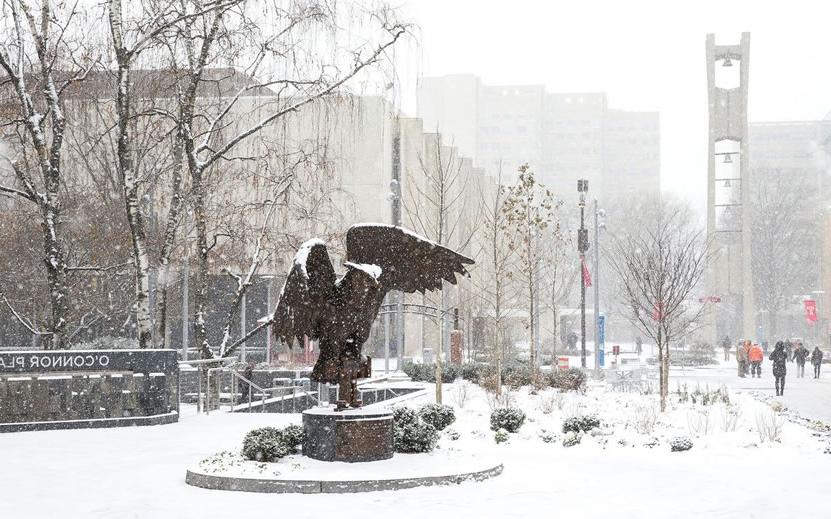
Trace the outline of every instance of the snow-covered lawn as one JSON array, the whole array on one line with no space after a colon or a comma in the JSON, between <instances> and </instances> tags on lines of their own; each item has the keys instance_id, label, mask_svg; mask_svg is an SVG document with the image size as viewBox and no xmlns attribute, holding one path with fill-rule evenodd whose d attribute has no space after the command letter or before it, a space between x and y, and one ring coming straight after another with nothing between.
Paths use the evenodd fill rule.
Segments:
<instances>
[{"instance_id":1,"label":"snow-covered lawn","mask_svg":"<svg viewBox=\"0 0 831 519\"><path fill-rule=\"evenodd\" d=\"M183 480L188 467L221 450L238 450L245 433L254 427L300 423L300 415L253 415L216 413L199 417L186 408L179 424L141 428L12 433L0 436L0 518L225 518L239 516L309 517L360 516L407 518L414 517L492 518L542 516L552 517L655 518L827 518L823 497L831 486L831 454L824 454L827 438L787 420L783 422L780 443L760 442L756 419L771 414L770 408L748 394L730 390L731 409L740 409L736 431L723 432L726 405L678 404L659 418L651 435L637 432L635 426L648 428L656 397L605 392L600 386L583 395L554 396L549 390L533 396L526 389L514 393L516 404L528 414L527 421L508 443L497 445L489 428L490 406L484 391L470 386L466 404L458 408L456 384L446 386L445 401L457 407L457 422L450 427L461 435L455 442L444 434L436 457L452 451L473 452L504 462L504 473L488 482L349 495L278 495L212 491L187 486ZM561 420L572 414L595 414L602 420L601 435L585 435L578 446L562 447ZM676 435L690 435L695 446L689 452L671 453L667 442ZM371 477L372 464L359 464L353 467ZM694 372L687 372L688 392L694 391Z\"/></svg>"}]
</instances>

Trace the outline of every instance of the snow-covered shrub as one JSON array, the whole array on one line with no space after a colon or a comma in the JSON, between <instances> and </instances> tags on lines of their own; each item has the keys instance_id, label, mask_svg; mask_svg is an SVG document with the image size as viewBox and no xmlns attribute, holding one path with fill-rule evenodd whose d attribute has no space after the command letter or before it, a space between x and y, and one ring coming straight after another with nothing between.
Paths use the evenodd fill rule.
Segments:
<instances>
[{"instance_id":1,"label":"snow-covered shrub","mask_svg":"<svg viewBox=\"0 0 831 519\"><path fill-rule=\"evenodd\" d=\"M281 433L285 443L292 452L296 452L298 447L302 445L304 438L304 431L302 426L294 424L282 428Z\"/></svg>"},{"instance_id":2,"label":"snow-covered shrub","mask_svg":"<svg viewBox=\"0 0 831 519\"><path fill-rule=\"evenodd\" d=\"M444 435L449 439L453 441L454 441L458 440L461 436L459 432L451 428L448 428L443 431Z\"/></svg>"},{"instance_id":3,"label":"snow-covered shrub","mask_svg":"<svg viewBox=\"0 0 831 519\"><path fill-rule=\"evenodd\" d=\"M681 452L690 450L693 446L693 443L690 438L682 436L678 436L673 438L670 443L671 452Z\"/></svg>"},{"instance_id":4,"label":"snow-covered shrub","mask_svg":"<svg viewBox=\"0 0 831 519\"><path fill-rule=\"evenodd\" d=\"M415 410L407 407L402 407L395 409L393 416L393 438L394 448L395 452L414 453L430 452L435 448L439 435L437 430L431 425L422 422L419 418Z\"/></svg>"},{"instance_id":5,"label":"snow-covered shrub","mask_svg":"<svg viewBox=\"0 0 831 519\"><path fill-rule=\"evenodd\" d=\"M508 387L504 387L499 394L493 391L488 391L486 394L488 405L491 411L502 408L507 408L514 407L515 397L512 391Z\"/></svg>"},{"instance_id":6,"label":"snow-covered shrub","mask_svg":"<svg viewBox=\"0 0 831 519\"><path fill-rule=\"evenodd\" d=\"M532 372L529 366L522 364L508 364L503 368L502 375L503 382L514 389L532 384Z\"/></svg>"},{"instance_id":7,"label":"snow-covered shrub","mask_svg":"<svg viewBox=\"0 0 831 519\"><path fill-rule=\"evenodd\" d=\"M453 398L457 406L462 410L466 404L466 403L469 398L471 390L471 383L466 380L457 380L453 386L452 392Z\"/></svg>"},{"instance_id":8,"label":"snow-covered shrub","mask_svg":"<svg viewBox=\"0 0 831 519\"><path fill-rule=\"evenodd\" d=\"M455 412L451 406L439 404L424 404L418 411L419 418L424 422L431 425L439 431L443 430L455 421Z\"/></svg>"},{"instance_id":9,"label":"snow-covered shrub","mask_svg":"<svg viewBox=\"0 0 831 519\"><path fill-rule=\"evenodd\" d=\"M435 447L438 441L439 435L434 427L426 423L418 422L417 423L404 425L399 427L395 425L393 434L394 446L394 451L403 453L423 453L432 451Z\"/></svg>"},{"instance_id":10,"label":"snow-covered shrub","mask_svg":"<svg viewBox=\"0 0 831 519\"><path fill-rule=\"evenodd\" d=\"M761 442L779 442L781 439L781 435L784 421L774 409L765 409L757 411L756 418L757 431Z\"/></svg>"},{"instance_id":11,"label":"snow-covered shrub","mask_svg":"<svg viewBox=\"0 0 831 519\"><path fill-rule=\"evenodd\" d=\"M494 439L497 444L508 442L509 438L509 432L506 430L501 428L496 430L494 434Z\"/></svg>"},{"instance_id":12,"label":"snow-covered shrub","mask_svg":"<svg viewBox=\"0 0 831 519\"><path fill-rule=\"evenodd\" d=\"M599 418L593 415L588 415L586 416L572 416L565 419L562 426L562 432L565 433L571 432L576 433L583 433L591 431L593 429L600 427L600 422Z\"/></svg>"},{"instance_id":13,"label":"snow-covered shrub","mask_svg":"<svg viewBox=\"0 0 831 519\"><path fill-rule=\"evenodd\" d=\"M564 404L565 399L563 394L558 391L548 391L541 394L538 405L538 409L544 414L550 414L555 410L561 410Z\"/></svg>"},{"instance_id":14,"label":"snow-covered shrub","mask_svg":"<svg viewBox=\"0 0 831 519\"><path fill-rule=\"evenodd\" d=\"M487 365L474 363L466 363L461 366L460 375L463 380L473 383L478 384L483 380L485 375L490 371L496 372L491 369Z\"/></svg>"},{"instance_id":15,"label":"snow-covered shrub","mask_svg":"<svg viewBox=\"0 0 831 519\"><path fill-rule=\"evenodd\" d=\"M641 434L651 434L653 431L658 417L657 409L654 403L646 403L644 404L636 405L633 412L632 424L637 432Z\"/></svg>"},{"instance_id":16,"label":"snow-covered shrub","mask_svg":"<svg viewBox=\"0 0 831 519\"><path fill-rule=\"evenodd\" d=\"M583 435L578 432L573 431L569 431L564 435L562 443L563 447L569 447L580 444Z\"/></svg>"},{"instance_id":17,"label":"snow-covered shrub","mask_svg":"<svg viewBox=\"0 0 831 519\"><path fill-rule=\"evenodd\" d=\"M517 432L524 422L526 418L525 412L517 408L509 407L496 409L491 414L490 419L491 429L495 431L502 429L512 433Z\"/></svg>"},{"instance_id":18,"label":"snow-covered shrub","mask_svg":"<svg viewBox=\"0 0 831 519\"><path fill-rule=\"evenodd\" d=\"M689 401L689 395L687 383L682 386L679 384L677 387L676 394L678 398L678 403L685 403Z\"/></svg>"},{"instance_id":19,"label":"snow-covered shrub","mask_svg":"<svg viewBox=\"0 0 831 519\"><path fill-rule=\"evenodd\" d=\"M399 407L394 409L393 416L393 420L394 426L402 426L416 423L419 421L417 412L413 409L408 407Z\"/></svg>"},{"instance_id":20,"label":"snow-covered shrub","mask_svg":"<svg viewBox=\"0 0 831 519\"><path fill-rule=\"evenodd\" d=\"M563 370L554 370L546 375L546 381L549 386L562 391L585 391L587 378L585 373L580 368L571 368Z\"/></svg>"},{"instance_id":21,"label":"snow-covered shrub","mask_svg":"<svg viewBox=\"0 0 831 519\"><path fill-rule=\"evenodd\" d=\"M402 365L402 371L409 376L412 381L417 382L426 382L435 383L435 364L426 364L407 362Z\"/></svg>"},{"instance_id":22,"label":"snow-covered shrub","mask_svg":"<svg viewBox=\"0 0 831 519\"><path fill-rule=\"evenodd\" d=\"M721 430L724 432L735 432L741 413L741 408L737 406L726 405L722 407L721 418Z\"/></svg>"},{"instance_id":23,"label":"snow-covered shrub","mask_svg":"<svg viewBox=\"0 0 831 519\"><path fill-rule=\"evenodd\" d=\"M550 431L544 429L540 429L537 434L540 439L545 443L552 443L557 440L557 435Z\"/></svg>"},{"instance_id":24,"label":"snow-covered shrub","mask_svg":"<svg viewBox=\"0 0 831 519\"><path fill-rule=\"evenodd\" d=\"M264 427L266 428L255 429L247 433L243 441L242 453L245 458L255 461L268 462L274 462L287 455L292 451L282 431L273 427Z\"/></svg>"},{"instance_id":25,"label":"snow-covered shrub","mask_svg":"<svg viewBox=\"0 0 831 519\"><path fill-rule=\"evenodd\" d=\"M687 414L687 418L688 428L691 435L696 436L706 435L709 433L710 425L710 408L703 408L689 411Z\"/></svg>"}]
</instances>

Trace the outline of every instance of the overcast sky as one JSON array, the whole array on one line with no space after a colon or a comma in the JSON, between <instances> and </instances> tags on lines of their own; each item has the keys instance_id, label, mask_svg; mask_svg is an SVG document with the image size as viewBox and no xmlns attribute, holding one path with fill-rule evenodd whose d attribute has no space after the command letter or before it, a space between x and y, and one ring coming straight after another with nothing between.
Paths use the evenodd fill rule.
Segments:
<instances>
[{"instance_id":1,"label":"overcast sky","mask_svg":"<svg viewBox=\"0 0 831 519\"><path fill-rule=\"evenodd\" d=\"M575 0L570 2L517 0L403 0L403 13L419 26L418 44L396 56L401 63L401 103L406 112L415 114L415 77L473 72L489 84L544 84L550 92L606 91L610 107L633 110L658 110L661 118L662 158L662 189L692 198L700 208L705 197L707 116L705 52L705 33L716 32L718 43L738 43L742 31L751 31L749 118L753 121L821 119L831 108L831 8L826 1L719 1Z\"/></svg>"}]
</instances>

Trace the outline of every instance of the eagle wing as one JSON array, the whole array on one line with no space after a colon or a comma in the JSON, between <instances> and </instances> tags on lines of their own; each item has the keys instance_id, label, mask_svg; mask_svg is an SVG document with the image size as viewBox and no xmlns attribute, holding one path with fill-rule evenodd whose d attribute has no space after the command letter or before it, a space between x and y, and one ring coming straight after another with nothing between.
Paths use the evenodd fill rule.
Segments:
<instances>
[{"instance_id":1,"label":"eagle wing","mask_svg":"<svg viewBox=\"0 0 831 519\"><path fill-rule=\"evenodd\" d=\"M334 288L335 273L324 242L318 239L306 241L298 250L282 290L275 310L272 328L275 338L285 341L291 348L295 338L302 343L304 335L316 340L319 336L321 320L325 317L327 305Z\"/></svg>"},{"instance_id":2,"label":"eagle wing","mask_svg":"<svg viewBox=\"0 0 831 519\"><path fill-rule=\"evenodd\" d=\"M473 260L404 228L390 225L376 224L356 224L347 231L347 262L363 265L374 265L380 268L379 283L385 291L398 290L409 293L440 289L443 280L456 285L456 274L467 275L466 265L474 264Z\"/></svg>"}]
</instances>

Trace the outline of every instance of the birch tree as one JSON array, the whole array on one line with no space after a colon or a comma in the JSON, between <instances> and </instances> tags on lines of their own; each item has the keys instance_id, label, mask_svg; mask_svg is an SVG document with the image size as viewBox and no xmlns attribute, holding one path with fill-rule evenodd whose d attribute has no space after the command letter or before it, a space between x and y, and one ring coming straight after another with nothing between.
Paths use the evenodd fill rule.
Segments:
<instances>
[{"instance_id":1,"label":"birch tree","mask_svg":"<svg viewBox=\"0 0 831 519\"><path fill-rule=\"evenodd\" d=\"M668 378L670 362L670 345L680 340L697 327L705 306L692 300L691 295L701 280L706 270L709 257L709 250L703 231L694 227L685 213L675 205L662 202L658 218L638 233L615 239L611 247L610 261L620 280L622 291L620 295L622 304L626 306L629 320L640 332L654 341L658 350L660 378L660 411L665 411L668 392Z\"/></svg>"},{"instance_id":2,"label":"birch tree","mask_svg":"<svg viewBox=\"0 0 831 519\"><path fill-rule=\"evenodd\" d=\"M3 121L3 131L11 142L7 149L0 149L0 168L11 170L11 178L3 177L0 192L36 207L41 227L44 263L48 288L50 315L46 330L30 329L43 336L45 348L58 349L68 347L67 327L71 302L67 281L68 267L65 256L62 224L64 135L67 125L62 96L70 86L83 80L96 62L93 53L73 52L82 49L82 41L69 42L66 37L79 34L73 24L84 16L82 10L46 0L31 2L20 0L2 0L2 25L4 35L0 41L0 69L4 73L0 80L0 87L11 91L15 106L10 122Z\"/></svg>"}]
</instances>

